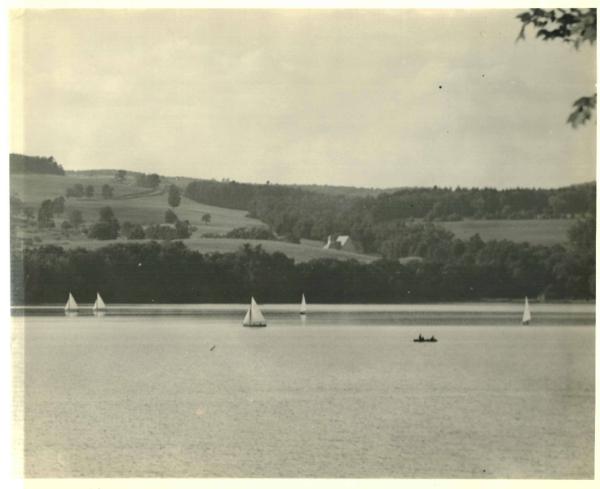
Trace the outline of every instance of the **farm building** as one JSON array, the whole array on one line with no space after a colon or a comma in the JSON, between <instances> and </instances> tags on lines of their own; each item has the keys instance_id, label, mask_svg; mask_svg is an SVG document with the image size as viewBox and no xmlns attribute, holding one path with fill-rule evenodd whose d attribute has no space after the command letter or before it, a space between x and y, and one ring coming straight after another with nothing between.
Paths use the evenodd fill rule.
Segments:
<instances>
[{"instance_id":1,"label":"farm building","mask_svg":"<svg viewBox=\"0 0 600 489\"><path fill-rule=\"evenodd\" d=\"M323 249L335 249L353 252L357 252L359 251L355 243L351 240L350 236L345 235L341 235L336 237L329 235L326 243Z\"/></svg>"}]
</instances>

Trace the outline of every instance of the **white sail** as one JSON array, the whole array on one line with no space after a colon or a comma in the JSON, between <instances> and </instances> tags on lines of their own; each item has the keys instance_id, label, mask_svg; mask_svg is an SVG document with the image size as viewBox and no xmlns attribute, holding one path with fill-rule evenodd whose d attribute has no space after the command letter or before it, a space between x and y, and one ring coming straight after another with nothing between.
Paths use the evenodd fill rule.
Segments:
<instances>
[{"instance_id":1,"label":"white sail","mask_svg":"<svg viewBox=\"0 0 600 489\"><path fill-rule=\"evenodd\" d=\"M305 297L303 293L300 307L300 314L304 315L307 311L307 307Z\"/></svg>"},{"instance_id":2,"label":"white sail","mask_svg":"<svg viewBox=\"0 0 600 489\"><path fill-rule=\"evenodd\" d=\"M66 312L67 311L76 311L78 310L78 306L74 298L71 293L72 292L69 292L69 296L64 308Z\"/></svg>"},{"instance_id":3,"label":"white sail","mask_svg":"<svg viewBox=\"0 0 600 489\"><path fill-rule=\"evenodd\" d=\"M245 326L249 326L250 324L250 308L249 308L243 320L243 325Z\"/></svg>"},{"instance_id":4,"label":"white sail","mask_svg":"<svg viewBox=\"0 0 600 489\"><path fill-rule=\"evenodd\" d=\"M105 309L106 307L106 305L101 297L99 293L97 293L97 297L95 302L93 306L93 310L96 311L101 311Z\"/></svg>"},{"instance_id":5,"label":"white sail","mask_svg":"<svg viewBox=\"0 0 600 489\"><path fill-rule=\"evenodd\" d=\"M528 301L528 300L527 296L525 299L525 303L523 316L522 321L523 324L528 324L531 320L531 314Z\"/></svg>"},{"instance_id":6,"label":"white sail","mask_svg":"<svg viewBox=\"0 0 600 489\"><path fill-rule=\"evenodd\" d=\"M253 297L252 296L250 306L243 321L243 326L266 326L266 321L263 315Z\"/></svg>"}]
</instances>

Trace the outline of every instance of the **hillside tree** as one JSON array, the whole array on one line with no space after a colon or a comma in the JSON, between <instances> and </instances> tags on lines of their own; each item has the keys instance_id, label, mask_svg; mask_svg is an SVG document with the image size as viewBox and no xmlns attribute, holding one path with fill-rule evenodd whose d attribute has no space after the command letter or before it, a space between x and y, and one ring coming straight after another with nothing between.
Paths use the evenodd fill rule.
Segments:
<instances>
[{"instance_id":1,"label":"hillside tree","mask_svg":"<svg viewBox=\"0 0 600 489\"><path fill-rule=\"evenodd\" d=\"M171 185L169 188L168 199L168 204L172 207L178 207L181 201L181 192L179 188L175 185Z\"/></svg>"},{"instance_id":2,"label":"hillside tree","mask_svg":"<svg viewBox=\"0 0 600 489\"><path fill-rule=\"evenodd\" d=\"M156 188L159 186L160 182L160 177L158 174L154 173L153 174L149 174L147 177L147 186L151 188Z\"/></svg>"},{"instance_id":3,"label":"hillside tree","mask_svg":"<svg viewBox=\"0 0 600 489\"><path fill-rule=\"evenodd\" d=\"M99 221L92 225L88 233L89 238L101 240L111 240L117 238L120 227L119 223L114 214L113 209L107 206L100 209L99 212Z\"/></svg>"},{"instance_id":4,"label":"hillside tree","mask_svg":"<svg viewBox=\"0 0 600 489\"><path fill-rule=\"evenodd\" d=\"M60 215L64 213L65 205L65 198L61 196L59 196L52 201L52 209L54 214L56 215Z\"/></svg>"},{"instance_id":5,"label":"hillside tree","mask_svg":"<svg viewBox=\"0 0 600 489\"><path fill-rule=\"evenodd\" d=\"M105 199L109 199L113 197L114 189L113 187L107 184L103 184L101 192L102 192L102 197Z\"/></svg>"},{"instance_id":6,"label":"hillside tree","mask_svg":"<svg viewBox=\"0 0 600 489\"><path fill-rule=\"evenodd\" d=\"M167 211L165 213L165 222L171 224L175 223L179 220L177 216L171 209L167 209Z\"/></svg>"},{"instance_id":7,"label":"hillside tree","mask_svg":"<svg viewBox=\"0 0 600 489\"><path fill-rule=\"evenodd\" d=\"M53 218L54 217L53 210L53 205L52 200L46 198L41 204L38 210L38 226L41 228L50 228L55 226Z\"/></svg>"},{"instance_id":8,"label":"hillside tree","mask_svg":"<svg viewBox=\"0 0 600 489\"><path fill-rule=\"evenodd\" d=\"M73 227L77 227L81 225L84 221L83 220L82 212L78 209L74 209L70 211L68 218Z\"/></svg>"}]
</instances>

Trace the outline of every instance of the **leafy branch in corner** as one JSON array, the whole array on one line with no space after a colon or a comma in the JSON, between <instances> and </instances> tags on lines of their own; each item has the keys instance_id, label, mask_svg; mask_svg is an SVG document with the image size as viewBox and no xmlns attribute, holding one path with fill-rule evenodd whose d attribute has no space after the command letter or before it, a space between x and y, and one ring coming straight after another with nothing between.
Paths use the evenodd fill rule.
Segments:
<instances>
[{"instance_id":1,"label":"leafy branch in corner","mask_svg":"<svg viewBox=\"0 0 600 489\"><path fill-rule=\"evenodd\" d=\"M596 41L597 20L596 9L580 9L576 8L566 9L543 9L533 8L516 16L522 24L517 40L524 40L526 30L530 25L537 31L536 37L546 41L558 39L571 44L577 49L588 41L592 46ZM575 108L566 121L575 128L591 119L596 106L596 94L591 96L581 97L572 104Z\"/></svg>"}]
</instances>

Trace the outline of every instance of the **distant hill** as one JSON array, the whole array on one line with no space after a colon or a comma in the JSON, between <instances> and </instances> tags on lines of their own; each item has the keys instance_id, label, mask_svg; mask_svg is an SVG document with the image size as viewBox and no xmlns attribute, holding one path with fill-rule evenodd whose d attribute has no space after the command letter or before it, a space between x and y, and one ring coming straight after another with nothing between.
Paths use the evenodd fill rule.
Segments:
<instances>
[{"instance_id":1,"label":"distant hill","mask_svg":"<svg viewBox=\"0 0 600 489\"><path fill-rule=\"evenodd\" d=\"M554 244L566 241L566 226L544 232L544 239L540 241L534 230L537 226L551 227L549 220L569 220L588 215L595 215L596 183L590 183L554 189L515 189L409 188L362 197L335 193L332 186L327 193L310 191L298 186L244 184L236 182L194 181L186 185L185 196L198 202L247 211L249 215L266 223L279 235L288 237L293 240L304 239L325 240L328 235L348 235L368 253L376 253L391 258L417 253L424 246L418 243L423 239L431 245L434 233L426 232L427 223L477 222L494 221L495 232L485 233L489 239L515 239L532 243ZM509 222L528 220L528 232L519 234ZM417 228L428 236L420 238L412 233ZM444 224L445 229L458 230L459 226ZM479 227L484 231L489 231L489 226L483 224ZM411 244L403 241L410 234Z\"/></svg>"},{"instance_id":2,"label":"distant hill","mask_svg":"<svg viewBox=\"0 0 600 489\"><path fill-rule=\"evenodd\" d=\"M194 230L187 242L193 249L230 249L234 239L223 243L225 235L238 228L269 227L277 238L266 246L299 258L325 255L321 247L329 235L349 235L362 252L353 256L333 251L334 256L369 261L376 255L395 259L413 255L425 257L441 246L451 246L451 239L467 240L476 235L485 241L503 239L535 245L552 245L566 242L568 230L579 216L595 215L595 182L553 189L423 188L378 189L323 185L246 184L233 181L196 180L185 177L160 177L159 187L149 188L141 183L140 172L126 171L120 180L116 170L67 171L65 175L11 173L11 193L22 208L29 208L30 221L27 227L17 218L17 235L25 242L56 242L98 247L99 243L60 229L69 212L79 209L87 226L95 222L100 208L110 205L119 221L146 226L164 224L168 185L176 184L182 191L181 205L173 209L178 219L189 221ZM94 187L93 197L66 198L64 216L55 216L55 228L42 231L33 226L38 207L44 200L66 195L67 189L74 186ZM113 192L109 199L102 198L102 186L110 186ZM210 222L203 220L204 214L210 214ZM307 243L317 243L307 251Z\"/></svg>"}]
</instances>

